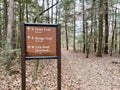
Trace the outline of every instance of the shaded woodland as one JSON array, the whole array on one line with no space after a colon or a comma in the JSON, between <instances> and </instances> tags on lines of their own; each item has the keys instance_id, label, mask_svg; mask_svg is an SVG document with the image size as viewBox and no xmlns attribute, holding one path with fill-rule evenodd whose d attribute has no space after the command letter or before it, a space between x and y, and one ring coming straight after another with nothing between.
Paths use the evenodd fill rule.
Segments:
<instances>
[{"instance_id":1,"label":"shaded woodland","mask_svg":"<svg viewBox=\"0 0 120 90\"><path fill-rule=\"evenodd\" d=\"M7 71L8 70L9 71L12 65L12 62L17 61L19 61L21 57L21 53L20 51L21 47L20 45L21 37L20 24L21 22L30 23L45 23L54 24L58 23L61 24L61 46L67 50L73 50L74 52L79 51L85 53L87 59L88 58L90 53L94 53L96 56L94 57L101 57L104 55L110 55L108 56L116 55L120 55L120 1L118 0L1 0L0 3L0 62L4 62ZM38 65L38 60L35 67L35 72L36 74ZM36 77L33 78L36 79Z\"/></svg>"},{"instance_id":2,"label":"shaded woodland","mask_svg":"<svg viewBox=\"0 0 120 90\"><path fill-rule=\"evenodd\" d=\"M20 68L21 68L20 64L21 60L21 22L28 23L36 23L57 24L61 24L61 33L62 59L62 78L63 80L62 85L62 89L69 90L89 90L91 87L96 90L95 87L99 90L107 89L110 90L119 90L120 86L119 79L120 72L119 67L120 61L119 63L120 49L120 0L0 0L0 85L1 83L0 89L2 90L6 89L7 90L20 90L21 86L20 76L21 72ZM27 90L56 90L56 70L54 70L56 67L56 62L52 61L37 61L35 60L30 62L26 62L28 71L26 77L27 75ZM87 82L90 85L85 86ZM33 83L31 86L31 82ZM101 84L106 84L104 85Z\"/></svg>"}]
</instances>

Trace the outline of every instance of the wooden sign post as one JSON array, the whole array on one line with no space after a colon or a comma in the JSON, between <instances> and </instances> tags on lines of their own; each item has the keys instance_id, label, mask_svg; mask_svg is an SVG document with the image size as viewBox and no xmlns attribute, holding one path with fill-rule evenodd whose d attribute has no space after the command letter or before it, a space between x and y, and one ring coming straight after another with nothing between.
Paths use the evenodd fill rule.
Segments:
<instances>
[{"instance_id":1,"label":"wooden sign post","mask_svg":"<svg viewBox=\"0 0 120 90\"><path fill-rule=\"evenodd\" d=\"M58 90L61 90L61 48L60 31L60 25L58 24L35 24L23 23L21 27L21 68L22 84L22 90L26 90L26 66L25 61L28 60L39 59L37 60L48 59L57 59L57 78L58 86Z\"/></svg>"}]
</instances>

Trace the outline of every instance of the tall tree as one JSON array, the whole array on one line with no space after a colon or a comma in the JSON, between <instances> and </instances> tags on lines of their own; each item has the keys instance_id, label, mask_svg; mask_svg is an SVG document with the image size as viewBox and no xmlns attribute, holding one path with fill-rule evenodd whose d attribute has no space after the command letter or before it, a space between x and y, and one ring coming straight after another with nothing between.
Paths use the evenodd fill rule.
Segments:
<instances>
[{"instance_id":1,"label":"tall tree","mask_svg":"<svg viewBox=\"0 0 120 90\"><path fill-rule=\"evenodd\" d=\"M72 4L74 0L61 0L61 4L63 11L64 17L64 21L65 31L66 43L66 47L67 51L69 48L69 38L68 35L69 37L68 32L68 22L69 18L70 14L69 16L71 8L71 4Z\"/></svg>"},{"instance_id":2,"label":"tall tree","mask_svg":"<svg viewBox=\"0 0 120 90\"><path fill-rule=\"evenodd\" d=\"M76 2L74 0L74 7L73 5L74 9L74 13L73 17L74 21L73 19L74 23L74 27L73 40L73 49L75 52L76 48L76 43L75 42L76 38L76 34L75 36L76 32L76 11L75 13L76 6Z\"/></svg>"},{"instance_id":3,"label":"tall tree","mask_svg":"<svg viewBox=\"0 0 120 90\"><path fill-rule=\"evenodd\" d=\"M117 43L118 39L117 41L118 36L117 23L117 9L116 7L115 16L115 29L114 27L115 33L115 50L117 50L117 49L118 45L117 47L118 41Z\"/></svg>"},{"instance_id":4,"label":"tall tree","mask_svg":"<svg viewBox=\"0 0 120 90\"><path fill-rule=\"evenodd\" d=\"M42 8L41 12L43 12L45 7L44 8L45 4L45 0L43 0L42 3ZM40 22L42 23L44 19L44 14L42 14L41 17L41 21Z\"/></svg>"},{"instance_id":5,"label":"tall tree","mask_svg":"<svg viewBox=\"0 0 120 90\"><path fill-rule=\"evenodd\" d=\"M17 40L17 36L16 33L17 35L16 30L16 17L15 8L13 8L13 13L14 13L13 18L13 22L12 26L13 24L12 29L12 48L15 49L18 47L16 46L18 42L19 43ZM15 7L15 2L14 5ZM14 54L15 56L15 51Z\"/></svg>"},{"instance_id":6,"label":"tall tree","mask_svg":"<svg viewBox=\"0 0 120 90\"><path fill-rule=\"evenodd\" d=\"M25 8L26 10L26 22L30 21L28 19L28 0L26 0Z\"/></svg>"},{"instance_id":7,"label":"tall tree","mask_svg":"<svg viewBox=\"0 0 120 90\"><path fill-rule=\"evenodd\" d=\"M35 67L34 68L32 77L33 81L37 80L37 73L39 65L39 60L35 61ZM36 15L37 17L39 15L38 11L39 13L39 5L37 0L35 1L36 7L36 12L37 10ZM38 20L37 18L35 22L34 20L34 23ZM42 22L42 21L41 20L41 22Z\"/></svg>"},{"instance_id":8,"label":"tall tree","mask_svg":"<svg viewBox=\"0 0 120 90\"><path fill-rule=\"evenodd\" d=\"M66 48L68 51L69 47L69 42L68 35L68 31L67 18L67 11L65 11L65 17L64 15L65 23L65 30L66 42Z\"/></svg>"},{"instance_id":9,"label":"tall tree","mask_svg":"<svg viewBox=\"0 0 120 90\"><path fill-rule=\"evenodd\" d=\"M103 0L99 0L99 32L98 45L97 57L102 57L102 46L103 32Z\"/></svg>"},{"instance_id":10,"label":"tall tree","mask_svg":"<svg viewBox=\"0 0 120 90\"><path fill-rule=\"evenodd\" d=\"M25 6L23 2L23 0L20 0L19 3L19 9L20 7L19 16L20 14L19 21L22 22L23 22L24 18L24 10Z\"/></svg>"},{"instance_id":11,"label":"tall tree","mask_svg":"<svg viewBox=\"0 0 120 90\"><path fill-rule=\"evenodd\" d=\"M90 42L89 44L90 38L90 37L88 33L88 22L86 20L86 58L90 57L89 56Z\"/></svg>"},{"instance_id":12,"label":"tall tree","mask_svg":"<svg viewBox=\"0 0 120 90\"><path fill-rule=\"evenodd\" d=\"M97 48L97 25L98 27L97 22L97 16L96 3L95 5L96 0L93 0L93 2L94 6L93 4L94 9L93 7L94 19L94 52L96 52Z\"/></svg>"},{"instance_id":13,"label":"tall tree","mask_svg":"<svg viewBox=\"0 0 120 90\"><path fill-rule=\"evenodd\" d=\"M51 10L51 23L53 23L53 7ZM53 6L53 0L51 1L52 5L50 6Z\"/></svg>"},{"instance_id":14,"label":"tall tree","mask_svg":"<svg viewBox=\"0 0 120 90\"><path fill-rule=\"evenodd\" d=\"M109 34L109 30L108 17L108 0L105 0L105 5L104 3L105 7L105 14L104 15L105 19L104 17L105 21L105 46L104 53L107 54L108 54L108 42Z\"/></svg>"},{"instance_id":15,"label":"tall tree","mask_svg":"<svg viewBox=\"0 0 120 90\"><path fill-rule=\"evenodd\" d=\"M119 31L119 55L120 53L120 29ZM119 24L120 26L120 21Z\"/></svg>"},{"instance_id":16,"label":"tall tree","mask_svg":"<svg viewBox=\"0 0 120 90\"><path fill-rule=\"evenodd\" d=\"M95 7L94 9L95 5L95 0L92 0L91 13L91 28L89 41L90 45L89 43L90 46L89 49L93 47L92 43L93 41L93 31L94 27L93 29L94 21L93 23L95 14Z\"/></svg>"},{"instance_id":17,"label":"tall tree","mask_svg":"<svg viewBox=\"0 0 120 90\"><path fill-rule=\"evenodd\" d=\"M59 13L60 10L59 10L58 5L56 5L56 15L55 15L56 17L55 17L55 23L58 23L58 16L61 16L59 15L60 13ZM56 0L56 2L58 1L59 2L59 0ZM59 14L58 14L59 13Z\"/></svg>"},{"instance_id":18,"label":"tall tree","mask_svg":"<svg viewBox=\"0 0 120 90\"><path fill-rule=\"evenodd\" d=\"M83 14L83 53L85 53L85 47L86 49L85 45L86 47L85 42L85 18L84 5L84 0L83 1L83 6L82 4Z\"/></svg>"},{"instance_id":19,"label":"tall tree","mask_svg":"<svg viewBox=\"0 0 120 90\"><path fill-rule=\"evenodd\" d=\"M47 22L50 23L50 11L48 9L47 18ZM47 0L47 8L49 8L49 0Z\"/></svg>"},{"instance_id":20,"label":"tall tree","mask_svg":"<svg viewBox=\"0 0 120 90\"><path fill-rule=\"evenodd\" d=\"M6 40L6 35L7 31L8 19L8 9L7 11L8 7L8 3L7 0L4 0L4 22L5 20L4 24L5 23L4 25L5 29L4 27L5 30L3 32L4 35L3 40L7 41ZM2 41L2 43L3 43L3 42ZM5 43L5 42L4 41L4 43Z\"/></svg>"},{"instance_id":21,"label":"tall tree","mask_svg":"<svg viewBox=\"0 0 120 90\"><path fill-rule=\"evenodd\" d=\"M111 57L113 52L113 51L115 43L114 42L115 37L116 25L116 21L117 17L116 19L117 15L116 8L115 10L115 15L113 14L112 29L112 37L111 41L112 39L111 43L110 54Z\"/></svg>"},{"instance_id":22,"label":"tall tree","mask_svg":"<svg viewBox=\"0 0 120 90\"><path fill-rule=\"evenodd\" d=\"M97 35L98 35L97 30L97 24L98 26L97 22L98 23L96 18L96 14L95 16L95 20L94 23L95 21L94 26L94 52L98 51L97 50L97 38L98 40Z\"/></svg>"},{"instance_id":23,"label":"tall tree","mask_svg":"<svg viewBox=\"0 0 120 90\"><path fill-rule=\"evenodd\" d=\"M8 19L7 32L7 36L6 49L8 50L7 59L7 64L6 69L9 70L11 65L12 55L12 53L10 52L12 48L12 33L13 29L14 15L14 0L10 0L8 3Z\"/></svg>"},{"instance_id":24,"label":"tall tree","mask_svg":"<svg viewBox=\"0 0 120 90\"><path fill-rule=\"evenodd\" d=\"M1 19L2 15L2 11L1 9L0 11L0 20L1 18L0 27L0 50L2 47L2 26L1 21L2 23L2 17ZM0 3L0 8L2 9L2 5Z\"/></svg>"}]
</instances>

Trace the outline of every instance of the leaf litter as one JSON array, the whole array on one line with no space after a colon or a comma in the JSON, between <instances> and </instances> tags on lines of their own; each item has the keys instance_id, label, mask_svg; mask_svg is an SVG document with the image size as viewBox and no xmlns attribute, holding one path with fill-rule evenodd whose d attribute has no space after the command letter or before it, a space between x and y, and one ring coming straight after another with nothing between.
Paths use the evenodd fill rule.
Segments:
<instances>
[{"instance_id":1,"label":"leaf litter","mask_svg":"<svg viewBox=\"0 0 120 90\"><path fill-rule=\"evenodd\" d=\"M81 53L82 52L77 52L62 50L62 62L61 60L62 66L61 64L62 70L62 90L120 90L120 58L118 57L103 56L102 58L99 58L92 54L91 54L89 58L85 58L85 54ZM57 90L57 60L41 60L40 63L37 74L38 78L38 80L34 81L32 80L32 76L34 68L34 61L26 61L26 85L27 90ZM5 71L5 67L2 65L0 65L0 90L21 90L21 67L20 62L16 62L12 67L12 70L11 68L12 73L10 74L9 75L7 71Z\"/></svg>"}]
</instances>

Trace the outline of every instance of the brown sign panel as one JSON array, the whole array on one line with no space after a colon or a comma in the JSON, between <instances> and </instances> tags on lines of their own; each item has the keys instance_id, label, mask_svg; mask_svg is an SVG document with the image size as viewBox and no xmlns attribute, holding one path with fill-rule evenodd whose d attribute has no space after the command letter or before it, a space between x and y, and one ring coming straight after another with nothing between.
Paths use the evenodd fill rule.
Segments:
<instances>
[{"instance_id":1,"label":"brown sign panel","mask_svg":"<svg viewBox=\"0 0 120 90\"><path fill-rule=\"evenodd\" d=\"M57 49L56 41L57 43L57 36L56 38L57 32L56 33L57 27L53 26L41 25L26 25L25 28L25 44L26 42L25 49L26 55L27 57L38 56L57 56L57 52L56 47Z\"/></svg>"}]
</instances>

